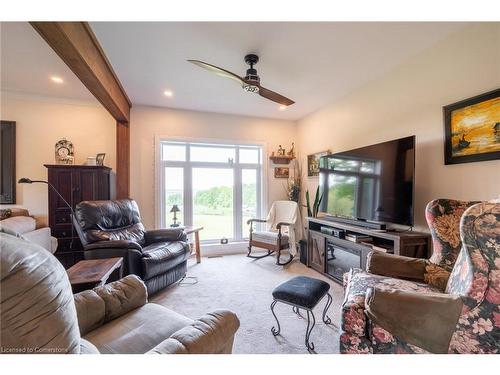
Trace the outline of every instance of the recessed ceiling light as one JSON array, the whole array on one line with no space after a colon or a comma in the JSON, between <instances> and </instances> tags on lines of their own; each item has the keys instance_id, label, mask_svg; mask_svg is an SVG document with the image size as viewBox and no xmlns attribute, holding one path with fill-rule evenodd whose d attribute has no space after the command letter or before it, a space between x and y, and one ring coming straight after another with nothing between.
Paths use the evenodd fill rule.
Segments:
<instances>
[{"instance_id":1,"label":"recessed ceiling light","mask_svg":"<svg viewBox=\"0 0 500 375\"><path fill-rule=\"evenodd\" d=\"M283 111L284 110L288 107L284 105L280 105L279 108L279 110Z\"/></svg>"},{"instance_id":2,"label":"recessed ceiling light","mask_svg":"<svg viewBox=\"0 0 500 375\"><path fill-rule=\"evenodd\" d=\"M56 83L60 84L64 82L63 79L57 76L51 76L50 79L55 83Z\"/></svg>"},{"instance_id":3,"label":"recessed ceiling light","mask_svg":"<svg viewBox=\"0 0 500 375\"><path fill-rule=\"evenodd\" d=\"M165 90L167 91L164 91L164 95L168 97L172 97L173 96L173 92L169 90Z\"/></svg>"}]
</instances>

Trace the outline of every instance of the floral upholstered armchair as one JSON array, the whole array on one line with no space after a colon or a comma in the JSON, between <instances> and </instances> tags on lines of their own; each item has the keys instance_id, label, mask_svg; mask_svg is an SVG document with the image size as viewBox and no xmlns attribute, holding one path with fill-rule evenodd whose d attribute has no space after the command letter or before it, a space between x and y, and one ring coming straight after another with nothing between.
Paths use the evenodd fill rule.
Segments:
<instances>
[{"instance_id":1,"label":"floral upholstered armchair","mask_svg":"<svg viewBox=\"0 0 500 375\"><path fill-rule=\"evenodd\" d=\"M460 220L466 209L475 204L481 202L475 201L462 201L446 199L436 199L427 204L425 214L427 223L431 231L433 246L433 250L432 255L428 262L432 265L437 265L447 272L451 272L454 266L461 249L460 226ZM436 267L428 266L428 277L432 277L433 272L437 274Z\"/></svg>"},{"instance_id":2,"label":"floral upholstered armchair","mask_svg":"<svg viewBox=\"0 0 500 375\"><path fill-rule=\"evenodd\" d=\"M500 204L463 202L444 200L429 202L426 214L433 238L435 251L430 260L415 259L374 252L369 260L366 272L354 268L345 276L346 291L341 321L340 349L344 353L500 353ZM460 235L455 231L461 215Z\"/></svg>"}]
</instances>

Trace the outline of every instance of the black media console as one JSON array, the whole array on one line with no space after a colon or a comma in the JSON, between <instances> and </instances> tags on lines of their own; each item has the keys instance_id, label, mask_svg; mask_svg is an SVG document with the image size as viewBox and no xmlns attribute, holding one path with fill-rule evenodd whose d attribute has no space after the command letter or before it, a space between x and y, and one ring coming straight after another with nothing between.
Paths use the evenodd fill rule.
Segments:
<instances>
[{"instance_id":1,"label":"black media console","mask_svg":"<svg viewBox=\"0 0 500 375\"><path fill-rule=\"evenodd\" d=\"M326 218L316 218L308 217L308 226L307 265L319 272L324 274L341 283L343 273L354 267L366 269L366 257L372 251L383 251L399 255L418 258L428 258L431 254L431 236L426 233L407 231L375 230L339 222Z\"/></svg>"}]
</instances>

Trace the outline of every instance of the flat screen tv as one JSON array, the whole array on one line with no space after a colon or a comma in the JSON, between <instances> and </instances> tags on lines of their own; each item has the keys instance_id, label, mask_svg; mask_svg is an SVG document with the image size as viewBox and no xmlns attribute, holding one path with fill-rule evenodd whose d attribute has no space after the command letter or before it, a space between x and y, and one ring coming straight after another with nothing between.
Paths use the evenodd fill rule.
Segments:
<instances>
[{"instance_id":1,"label":"flat screen tv","mask_svg":"<svg viewBox=\"0 0 500 375\"><path fill-rule=\"evenodd\" d=\"M319 178L320 192L323 196L319 210L333 217L363 221L371 221L413 226L413 215L415 156L415 136L408 137L381 143L321 157Z\"/></svg>"}]
</instances>

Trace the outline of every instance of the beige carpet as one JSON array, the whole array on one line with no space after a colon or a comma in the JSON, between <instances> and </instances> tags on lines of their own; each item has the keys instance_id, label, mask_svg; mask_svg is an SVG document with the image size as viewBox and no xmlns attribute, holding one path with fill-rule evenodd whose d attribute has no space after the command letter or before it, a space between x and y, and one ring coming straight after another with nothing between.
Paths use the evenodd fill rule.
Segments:
<instances>
[{"instance_id":1,"label":"beige carpet","mask_svg":"<svg viewBox=\"0 0 500 375\"><path fill-rule=\"evenodd\" d=\"M290 354L294 353L307 354L304 343L304 336L308 320L300 318L292 312L291 306L278 303L274 309L281 323L281 334L275 338L269 330L276 323L269 308L272 301L271 291L280 283L296 275L304 275L322 279L330 283L333 302L328 312L332 320L332 325L325 325L321 320L322 313L326 300L326 296L314 310L316 325L311 334L311 340L315 345L316 353L339 353L338 333L340 310L343 292L342 287L311 269L296 261L285 267L275 265L275 258L269 257L255 261L243 255L230 255L216 258L203 258L201 263L197 264L191 259L188 264L188 276L197 277L198 283L189 285L194 280L186 279L183 284L172 286L152 297L151 301L162 305L194 319L216 308L226 308L235 312L241 321L241 326L235 337L234 353L244 354L263 353Z\"/></svg>"}]
</instances>

